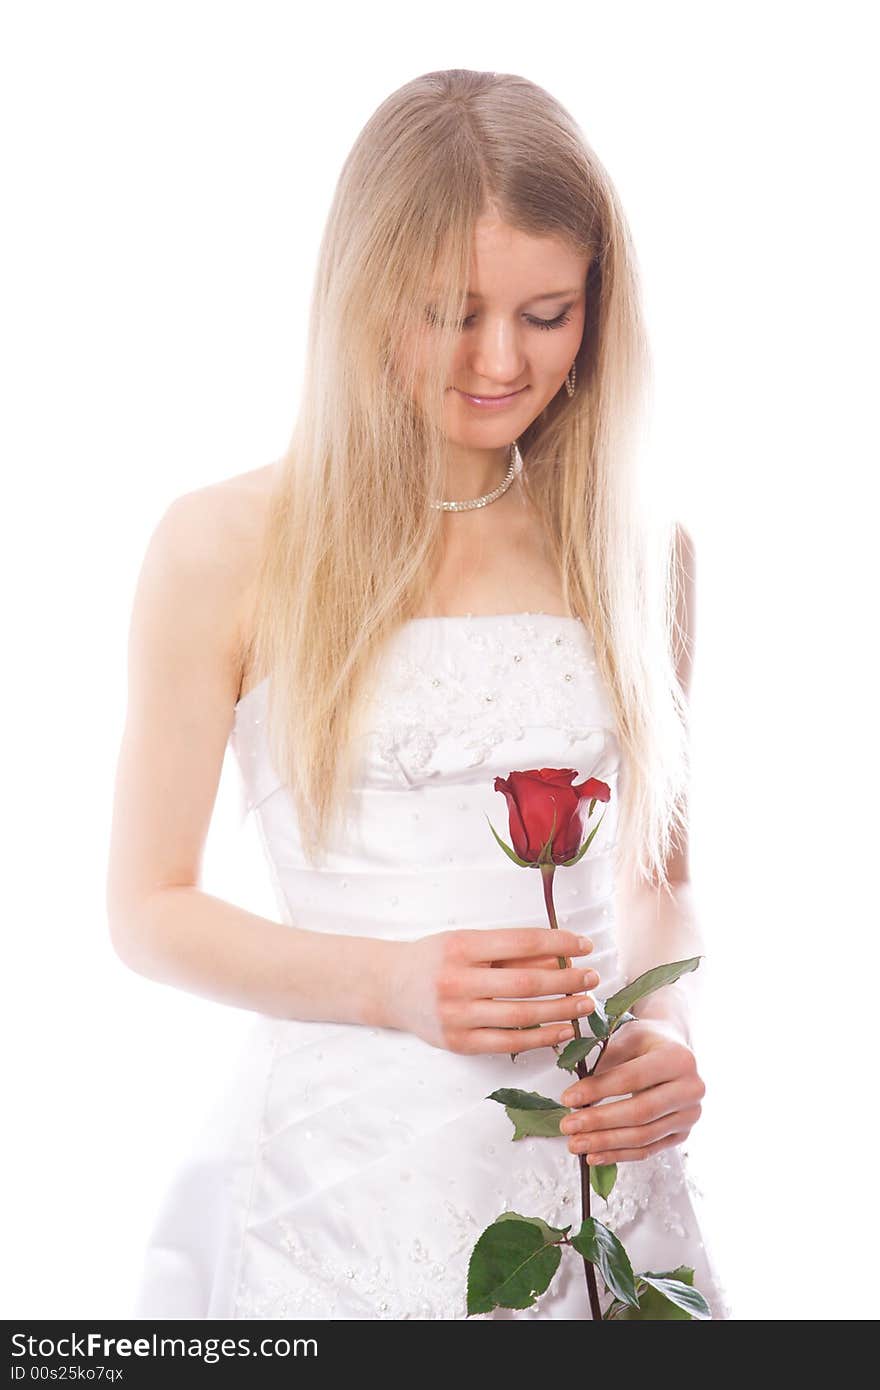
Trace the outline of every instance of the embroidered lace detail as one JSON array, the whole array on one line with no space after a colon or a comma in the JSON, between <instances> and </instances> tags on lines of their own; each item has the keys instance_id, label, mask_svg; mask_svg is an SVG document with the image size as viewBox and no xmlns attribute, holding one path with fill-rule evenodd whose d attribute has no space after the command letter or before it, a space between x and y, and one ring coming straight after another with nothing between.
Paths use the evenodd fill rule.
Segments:
<instances>
[{"instance_id":1,"label":"embroidered lace detail","mask_svg":"<svg viewBox=\"0 0 880 1390\"><path fill-rule=\"evenodd\" d=\"M442 1201L443 1253L431 1246L427 1233L431 1219L426 1214L426 1228L392 1266L354 1241L349 1259L324 1258L303 1238L295 1219L280 1216L272 1225L273 1236L288 1261L289 1279L264 1278L258 1287L243 1287L236 1298L234 1317L243 1319L290 1318L304 1316L401 1320L462 1320L466 1318L466 1272L471 1252L486 1223L448 1197ZM682 1156L664 1150L641 1161L621 1164L608 1203L591 1191L591 1214L616 1233L626 1246L626 1234L647 1210L659 1216L663 1229L678 1237L689 1235L679 1216L681 1193L694 1198L703 1195ZM499 1185L497 1215L512 1209L576 1231L580 1225L580 1172L573 1156L567 1154L566 1168L550 1175L533 1169L516 1176L507 1173L509 1190L505 1196ZM710 1300L714 1318L730 1318L731 1312L724 1290L709 1259L714 1288L701 1289ZM600 1302L605 1310L613 1297L599 1278ZM342 1205L334 1198L331 1203L334 1218L338 1220ZM393 1216L393 1198L379 1213ZM489 1320L493 1313L471 1315L470 1320ZM691 1232L700 1250L706 1252L698 1232ZM562 1261L575 1259L573 1251L564 1249ZM404 1275L403 1264L411 1266L409 1278ZM552 1297L554 1283L541 1298ZM671 1253L669 1266L679 1258Z\"/></svg>"},{"instance_id":2,"label":"embroidered lace detail","mask_svg":"<svg viewBox=\"0 0 880 1390\"><path fill-rule=\"evenodd\" d=\"M251 1195L241 1228L240 1264L232 1316L238 1318L466 1319L467 1261L482 1230L506 1209L577 1230L580 1223L580 1170L563 1139L517 1141L510 1165L502 1163L510 1124L499 1112L487 1149L498 1175L481 1154L479 1173L434 1165L444 1140L423 1144L424 1167L402 1158L404 1170L378 1159L357 1176L325 1172L313 1148L322 1124L307 1118L329 1097L309 1068L348 1043L349 1025L284 1021L272 1025L278 1088L258 1130ZM582 622L541 613L406 624L390 642L365 718L365 786L394 787L406 794L380 797L383 835L397 829L406 841L410 815L431 830L430 805L406 789L432 778L446 827L449 808L468 809L455 790L521 764L517 742L536 729L524 746L545 765L569 766L612 783L612 814L599 836L609 841L614 834L619 753L613 712L598 671L592 640ZM731 1316L689 1201L702 1195L678 1148L622 1165L608 1201L591 1192L591 1214L618 1234L626 1247L644 1230L646 1248L662 1251L654 1269L701 1261L712 1282L695 1281L712 1304L713 1317ZM234 739L252 805L260 805L282 786L265 753L265 682L238 703ZM277 844L284 844L285 867L278 875L312 925L323 920L292 854L296 828L279 799L257 815L270 817L264 843L270 859ZM606 882L598 872L606 847L597 840L583 870L594 873L578 902L595 912L589 928L599 951L605 949ZM340 866L340 887L363 883L365 903L376 889L368 875L359 880L356 860ZM566 1248L558 1274L535 1308L552 1300L566 1264L577 1265L579 1257ZM394 881L382 886L384 923L402 891ZM616 956L610 957L598 998L618 987ZM304 1183L296 1172L299 1122L307 1159ZM329 898L321 909L335 929L345 916ZM407 1195L425 1195L420 1208L400 1202L407 1179L413 1179ZM289 1065L299 1048L311 1048L301 1067ZM409 1076L394 1038L390 1057ZM356 1053L377 1068L382 1055L378 1042L375 1055ZM438 889L433 874L424 879L424 892ZM450 843L466 859L465 841Z\"/></svg>"},{"instance_id":3,"label":"embroidered lace detail","mask_svg":"<svg viewBox=\"0 0 880 1390\"><path fill-rule=\"evenodd\" d=\"M408 1253L408 1262L414 1267L412 1277L405 1283L400 1265L391 1270L383 1259L354 1247L349 1263L321 1258L300 1239L294 1222L282 1218L276 1223L280 1243L297 1274L293 1285L282 1285L277 1279L267 1280L258 1291L245 1288L236 1301L236 1318L275 1318L316 1316L324 1319L357 1317L393 1320L454 1320L466 1317L466 1290L460 1278L454 1288L449 1285L448 1265L434 1256L421 1238L414 1238ZM451 1221L459 1221L459 1214L451 1203L446 1203ZM469 1235L472 1246L480 1232Z\"/></svg>"},{"instance_id":4,"label":"embroidered lace detail","mask_svg":"<svg viewBox=\"0 0 880 1390\"><path fill-rule=\"evenodd\" d=\"M484 765L498 746L520 742L530 727L546 730L547 764L572 765L612 783L621 760L613 708L599 673L591 636L581 619L534 612L445 619L406 622L393 636L381 658L375 687L364 709L362 743L366 756L365 785L377 780L407 787L437 775L445 766L460 771ZM241 812L245 816L283 786L267 754L265 729L268 681L262 681L237 704L230 741L243 777ZM516 748L510 747L511 766L516 760Z\"/></svg>"},{"instance_id":5,"label":"embroidered lace detail","mask_svg":"<svg viewBox=\"0 0 880 1390\"><path fill-rule=\"evenodd\" d=\"M465 766L480 766L497 745L522 738L527 728L538 725L551 728L570 745L597 732L610 735L614 727L613 713L596 674L597 665L590 637L581 620L535 615L503 615L504 623L466 623L457 630L455 640L438 639L434 629L406 626L395 636L368 712L369 740L379 757L394 768L402 768L409 778L432 774L434 757L448 739L470 756Z\"/></svg>"}]
</instances>

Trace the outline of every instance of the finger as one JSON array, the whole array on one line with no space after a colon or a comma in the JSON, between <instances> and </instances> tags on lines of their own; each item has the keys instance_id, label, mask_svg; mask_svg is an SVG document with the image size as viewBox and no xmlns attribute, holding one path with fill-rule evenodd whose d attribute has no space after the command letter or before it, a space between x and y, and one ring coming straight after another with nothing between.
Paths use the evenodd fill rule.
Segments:
<instances>
[{"instance_id":1,"label":"finger","mask_svg":"<svg viewBox=\"0 0 880 1390\"><path fill-rule=\"evenodd\" d=\"M608 1152L642 1148L668 1136L690 1130L696 1122L699 1113L692 1109L678 1109L645 1125L628 1126L573 1136L567 1146L572 1153Z\"/></svg>"},{"instance_id":2,"label":"finger","mask_svg":"<svg viewBox=\"0 0 880 1390\"><path fill-rule=\"evenodd\" d=\"M456 993L467 999L516 999L575 993L585 988L594 988L599 981L599 974L590 967L571 967L564 969L555 966L544 969L533 967L490 969L477 966L464 971L455 982Z\"/></svg>"},{"instance_id":3,"label":"finger","mask_svg":"<svg viewBox=\"0 0 880 1390\"><path fill-rule=\"evenodd\" d=\"M651 1088L624 1099L607 1100L575 1110L560 1122L560 1132L568 1135L645 1125L681 1111L685 1106L692 1106L697 1102L694 1093L680 1078Z\"/></svg>"},{"instance_id":4,"label":"finger","mask_svg":"<svg viewBox=\"0 0 880 1390\"><path fill-rule=\"evenodd\" d=\"M479 1028L472 1031L468 1036L468 1046L466 1050L473 1053L518 1053L569 1041L573 1036L573 1030L570 1026L563 1028L557 1023L531 1028L519 1029Z\"/></svg>"},{"instance_id":5,"label":"finger","mask_svg":"<svg viewBox=\"0 0 880 1390\"><path fill-rule=\"evenodd\" d=\"M604 1070L599 1062L593 1074L574 1083L563 1092L561 1098L564 1104L574 1107L587 1105L605 1097L627 1095L682 1076L682 1062L679 1048L656 1047L632 1060L613 1065Z\"/></svg>"},{"instance_id":6,"label":"finger","mask_svg":"<svg viewBox=\"0 0 880 1390\"><path fill-rule=\"evenodd\" d=\"M660 1039L656 1034L652 1035L650 1043L646 1043L645 1033L638 1020L620 1026L613 1034L603 1056L603 1065L607 1067L646 1054L647 1050L663 1046L681 1048L683 1057L690 1052L690 1061L694 1060L693 1053L679 1037L673 1038L669 1036Z\"/></svg>"},{"instance_id":7,"label":"finger","mask_svg":"<svg viewBox=\"0 0 880 1390\"><path fill-rule=\"evenodd\" d=\"M509 1001L478 999L471 1001L463 1001L461 1007L447 1012L446 1021L450 1026L467 1029L474 1028L528 1028L536 1023L565 1022L576 1017L585 1017L595 1010L595 1000L589 994L582 993L574 995L564 995L555 999L534 1001Z\"/></svg>"},{"instance_id":8,"label":"finger","mask_svg":"<svg viewBox=\"0 0 880 1390\"><path fill-rule=\"evenodd\" d=\"M689 1131L676 1133L659 1140L642 1148L631 1148L593 1153L588 1153L587 1160L593 1166L607 1165L630 1161L640 1161L662 1150L676 1146L684 1142L688 1137Z\"/></svg>"},{"instance_id":9,"label":"finger","mask_svg":"<svg viewBox=\"0 0 880 1390\"><path fill-rule=\"evenodd\" d=\"M526 956L516 958L490 962L491 968L513 968L524 967L548 969L559 969L558 962L561 957L546 955ZM589 953L584 952L579 955L563 957L567 969L576 961L583 961L587 964L586 958Z\"/></svg>"},{"instance_id":10,"label":"finger","mask_svg":"<svg viewBox=\"0 0 880 1390\"><path fill-rule=\"evenodd\" d=\"M589 953L594 949L591 938L560 928L510 927L493 929L460 929L457 934L464 959L475 962L485 962L537 955L572 956Z\"/></svg>"}]
</instances>

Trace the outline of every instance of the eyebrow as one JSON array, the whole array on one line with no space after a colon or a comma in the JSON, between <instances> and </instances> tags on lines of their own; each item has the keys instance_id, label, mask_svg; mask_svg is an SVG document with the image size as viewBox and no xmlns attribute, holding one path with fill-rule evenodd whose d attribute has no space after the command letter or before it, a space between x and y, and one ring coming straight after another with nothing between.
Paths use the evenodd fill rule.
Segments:
<instances>
[{"instance_id":1,"label":"eyebrow","mask_svg":"<svg viewBox=\"0 0 880 1390\"><path fill-rule=\"evenodd\" d=\"M569 288L559 291L542 293L529 297L525 302L527 303L571 296L577 296L580 292L580 288ZM468 291L468 298L473 298L482 300L482 296L472 291Z\"/></svg>"}]
</instances>

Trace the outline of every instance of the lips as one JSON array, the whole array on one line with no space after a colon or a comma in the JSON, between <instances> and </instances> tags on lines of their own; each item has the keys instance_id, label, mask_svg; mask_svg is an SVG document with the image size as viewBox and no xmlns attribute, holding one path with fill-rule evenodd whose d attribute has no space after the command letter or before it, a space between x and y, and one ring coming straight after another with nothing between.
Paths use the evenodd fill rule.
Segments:
<instances>
[{"instance_id":1,"label":"lips","mask_svg":"<svg viewBox=\"0 0 880 1390\"><path fill-rule=\"evenodd\" d=\"M514 392L491 395L483 393L481 394L465 392L459 388L454 388L463 396L467 399L478 404L498 404L515 399L520 394L528 388L524 387Z\"/></svg>"},{"instance_id":2,"label":"lips","mask_svg":"<svg viewBox=\"0 0 880 1390\"><path fill-rule=\"evenodd\" d=\"M504 399L519 393L519 391L494 394L468 392L462 391L462 394L466 394L471 396L476 399L482 399L495 400ZM521 390L525 388L518 388Z\"/></svg>"}]
</instances>

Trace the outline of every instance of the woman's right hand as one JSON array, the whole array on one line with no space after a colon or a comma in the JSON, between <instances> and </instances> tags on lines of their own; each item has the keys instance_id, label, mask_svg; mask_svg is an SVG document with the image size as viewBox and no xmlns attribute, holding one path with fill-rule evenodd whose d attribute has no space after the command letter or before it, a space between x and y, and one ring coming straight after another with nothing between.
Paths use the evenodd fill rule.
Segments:
<instances>
[{"instance_id":1,"label":"woman's right hand","mask_svg":"<svg viewBox=\"0 0 880 1390\"><path fill-rule=\"evenodd\" d=\"M584 991L598 984L599 974L583 965L572 967L570 959L593 951L593 941L567 930L533 927L446 930L402 944L388 988L387 1011L389 1026L410 1032L436 1047L463 1054L520 1052L569 1040L575 1034L568 1020L590 1014L596 1002ZM561 969L557 959L565 957L566 967ZM534 998L549 995L564 996L555 998Z\"/></svg>"}]
</instances>

